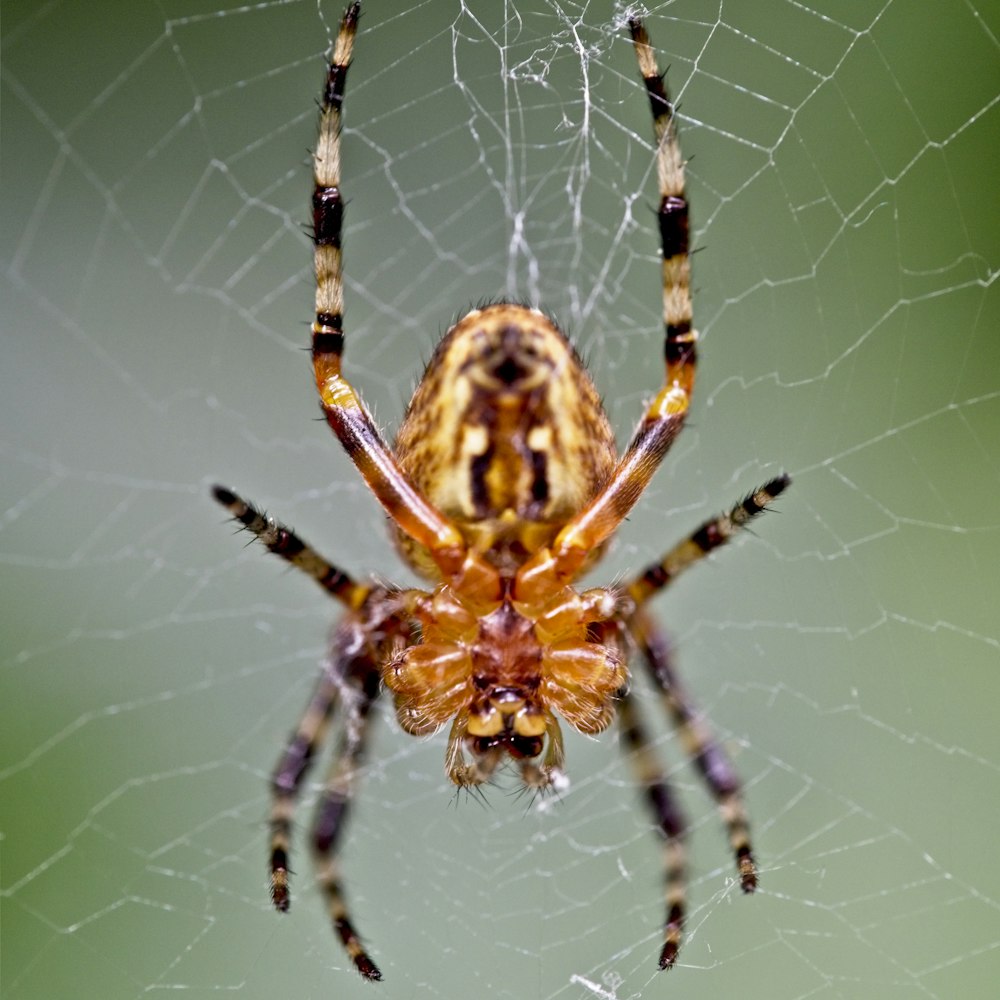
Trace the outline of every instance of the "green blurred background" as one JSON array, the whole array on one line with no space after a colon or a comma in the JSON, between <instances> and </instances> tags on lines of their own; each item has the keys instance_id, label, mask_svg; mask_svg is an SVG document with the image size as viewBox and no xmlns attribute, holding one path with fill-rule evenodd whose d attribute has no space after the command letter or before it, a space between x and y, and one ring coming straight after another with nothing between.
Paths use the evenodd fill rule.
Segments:
<instances>
[{"instance_id":1,"label":"green blurred background","mask_svg":"<svg viewBox=\"0 0 1000 1000\"><path fill-rule=\"evenodd\" d=\"M594 579L616 579L783 467L795 485L748 539L694 571L657 608L675 638L679 666L744 775L763 876L758 897L741 898L713 808L661 719L657 740L691 818L691 920L679 969L658 975L660 853L611 734L569 741L570 792L539 808L496 788L485 807L454 796L442 775L443 740L416 741L382 724L343 858L357 921L385 975L382 997L991 997L1000 972L998 565L1000 554L1000 348L997 162L1000 14L995 3L685 2L653 6L647 22L680 107L696 233L696 307L704 358L692 423ZM325 50L341 9L325 2L8 3L3 3L0 576L5 627L0 659L0 924L4 999L64 997L370 996L334 942L300 852L295 906L285 919L269 911L264 867L267 775L312 686L334 609L307 584L234 534L206 492L219 479L268 506L345 567L405 580L377 509L317 415L305 346L311 306L307 162ZM660 374L655 192L647 108L617 7L564 1L369 3L361 25L346 107L348 370L385 427L395 427L423 361L455 315L484 297L514 295L551 309L580 343L623 442Z\"/></svg>"}]
</instances>

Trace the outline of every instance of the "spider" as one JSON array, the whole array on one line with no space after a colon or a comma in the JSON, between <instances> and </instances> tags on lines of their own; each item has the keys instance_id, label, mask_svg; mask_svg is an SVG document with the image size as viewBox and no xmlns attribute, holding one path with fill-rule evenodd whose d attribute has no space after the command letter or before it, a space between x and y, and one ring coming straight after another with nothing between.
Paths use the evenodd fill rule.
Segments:
<instances>
[{"instance_id":1,"label":"spider","mask_svg":"<svg viewBox=\"0 0 1000 1000\"><path fill-rule=\"evenodd\" d=\"M744 893L756 889L757 875L738 776L678 682L664 637L646 611L651 598L767 508L791 481L781 474L699 528L624 585L576 590L574 582L597 562L615 530L635 505L685 422L695 376L697 336L692 326L687 200L673 110L642 20L627 22L655 124L662 262L665 377L621 457L593 381L566 337L546 313L511 301L487 305L466 313L443 335L411 400L392 449L387 445L354 388L341 373L344 301L342 265L341 110L361 8L353 2L340 22L322 94L312 197L316 292L311 357L323 414L389 519L401 556L428 581L428 590L356 581L282 524L221 485L213 496L268 549L302 571L345 608L313 697L273 772L269 862L271 899L279 912L289 910L290 845L296 799L313 757L338 710L343 717L339 743L319 804L311 840L318 878L337 935L363 978L381 979L350 918L337 866L338 847L364 755L372 707L384 686L391 694L400 726L409 734L428 735L450 722L444 769L454 785L471 789L489 781L503 763L517 768L525 788L564 788L564 748L559 718L583 734L600 733L618 716L623 741L665 847L665 922L658 966L669 969L677 958L685 916L685 822L655 757L629 687L628 658L639 653L683 744L718 804Z\"/></svg>"}]
</instances>

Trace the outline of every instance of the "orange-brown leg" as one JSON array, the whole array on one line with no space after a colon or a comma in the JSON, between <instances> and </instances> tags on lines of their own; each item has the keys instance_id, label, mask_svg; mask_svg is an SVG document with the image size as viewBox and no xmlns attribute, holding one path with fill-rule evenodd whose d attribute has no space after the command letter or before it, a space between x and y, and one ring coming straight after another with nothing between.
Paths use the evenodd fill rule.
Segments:
<instances>
[{"instance_id":1,"label":"orange-brown leg","mask_svg":"<svg viewBox=\"0 0 1000 1000\"><path fill-rule=\"evenodd\" d=\"M353 387L341 374L341 361L344 345L343 315L344 311L342 247L343 196L341 186L340 131L344 92L361 6L357 1L348 7L340 24L323 91L317 144L313 156L314 178L313 208L314 258L316 286L315 315L312 331L312 357L317 388L326 419L379 502L402 530L428 550L446 577L457 573L467 554L459 529L422 496L401 469Z\"/></svg>"},{"instance_id":2,"label":"orange-brown leg","mask_svg":"<svg viewBox=\"0 0 1000 1000\"><path fill-rule=\"evenodd\" d=\"M692 325L688 205L685 192L684 166L674 123L674 112L643 23L634 17L628 22L637 58L649 99L657 147L657 169L660 199L658 214L662 261L665 381L640 423L610 479L598 495L561 530L549 551L540 552L520 573L521 591L528 600L539 589L572 579L586 561L590 552L601 545L615 530L636 503L683 426L690 404L697 364L696 333Z\"/></svg>"}]
</instances>

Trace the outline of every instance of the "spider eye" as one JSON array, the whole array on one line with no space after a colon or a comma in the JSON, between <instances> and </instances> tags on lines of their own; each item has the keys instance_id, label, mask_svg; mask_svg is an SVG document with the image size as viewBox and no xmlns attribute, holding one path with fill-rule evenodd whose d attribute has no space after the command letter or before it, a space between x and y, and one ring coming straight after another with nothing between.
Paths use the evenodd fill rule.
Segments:
<instances>
[{"instance_id":1,"label":"spider eye","mask_svg":"<svg viewBox=\"0 0 1000 1000\"><path fill-rule=\"evenodd\" d=\"M483 756L503 743L503 737L497 736L479 736L471 738L470 749L475 756Z\"/></svg>"},{"instance_id":2,"label":"spider eye","mask_svg":"<svg viewBox=\"0 0 1000 1000\"><path fill-rule=\"evenodd\" d=\"M526 736L514 735L509 739L507 748L511 756L517 760L537 757L543 751L544 741L543 736Z\"/></svg>"}]
</instances>

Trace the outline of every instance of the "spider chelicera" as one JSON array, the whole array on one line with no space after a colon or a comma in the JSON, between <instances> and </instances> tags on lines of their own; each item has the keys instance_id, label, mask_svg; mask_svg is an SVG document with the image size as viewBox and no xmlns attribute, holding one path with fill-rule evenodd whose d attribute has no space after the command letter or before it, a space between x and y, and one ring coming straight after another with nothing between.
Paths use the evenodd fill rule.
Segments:
<instances>
[{"instance_id":1,"label":"spider chelicera","mask_svg":"<svg viewBox=\"0 0 1000 1000\"><path fill-rule=\"evenodd\" d=\"M697 530L625 584L577 591L573 583L599 559L610 538L639 498L684 424L695 377L697 336L692 326L687 200L672 106L642 21L627 22L652 111L656 139L663 296L665 377L621 457L594 384L569 341L550 318L535 308L505 301L464 314L444 335L416 389L392 449L386 444L354 388L341 373L343 331L341 108L361 8L352 2L342 19L327 73L315 153L313 203L316 292L311 354L323 414L390 520L401 555L430 583L425 591L354 580L281 524L222 486L214 497L270 550L307 574L348 610L336 629L317 688L273 775L270 823L270 895L277 910L289 909L289 853L295 801L312 759L337 711L344 718L334 764L320 799L312 839L318 879L336 932L362 977L382 978L350 920L338 872L337 848L366 747L371 709L383 686L391 692L400 726L410 734L428 734L450 722L445 769L456 786L480 786L506 761L515 765L525 786L540 790L563 785L564 752L559 718L584 734L599 733L618 717L623 741L665 847L666 918L659 966L668 969L676 960L685 916L685 824L637 712L626 663L639 653L681 740L719 806L744 892L752 892L758 882L738 776L679 685L664 638L647 613L646 604L684 570L727 541L787 487L788 476L778 476Z\"/></svg>"}]
</instances>

